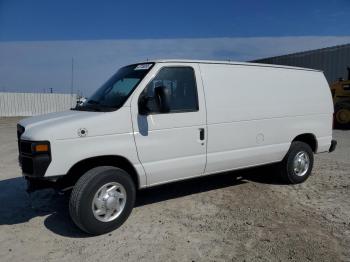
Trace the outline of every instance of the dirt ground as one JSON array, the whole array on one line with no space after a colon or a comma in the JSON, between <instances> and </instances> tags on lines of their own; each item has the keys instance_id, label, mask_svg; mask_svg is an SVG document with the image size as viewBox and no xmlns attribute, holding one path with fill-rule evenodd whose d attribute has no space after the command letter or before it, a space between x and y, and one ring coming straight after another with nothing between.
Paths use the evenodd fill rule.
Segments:
<instances>
[{"instance_id":1,"label":"dirt ground","mask_svg":"<svg viewBox=\"0 0 350 262\"><path fill-rule=\"evenodd\" d=\"M17 162L16 123L18 119L12 118L1 118L0 123L0 261L7 261L350 261L350 131L334 131L334 135L339 144L336 152L316 155L313 175L303 184L292 186L280 184L274 170L270 166L212 176L171 184L138 192L137 204L128 220L122 227L107 235L91 237L78 230L70 220L67 207L67 197L55 194L52 190L45 190L28 195Z\"/></svg>"}]
</instances>

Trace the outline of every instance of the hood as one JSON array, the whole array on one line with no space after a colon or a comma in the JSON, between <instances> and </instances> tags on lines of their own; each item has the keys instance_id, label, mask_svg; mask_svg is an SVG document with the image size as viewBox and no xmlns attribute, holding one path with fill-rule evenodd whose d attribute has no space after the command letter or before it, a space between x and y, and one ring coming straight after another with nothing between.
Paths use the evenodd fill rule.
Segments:
<instances>
[{"instance_id":1,"label":"hood","mask_svg":"<svg viewBox=\"0 0 350 262\"><path fill-rule=\"evenodd\" d=\"M25 128L25 132L22 134L21 138L25 140L34 140L38 141L43 140L69 139L113 134L118 133L131 132L130 115L130 111L128 107L123 107L118 110L111 112L102 112L80 111L71 110L27 118L20 121L19 124Z\"/></svg>"}]
</instances>

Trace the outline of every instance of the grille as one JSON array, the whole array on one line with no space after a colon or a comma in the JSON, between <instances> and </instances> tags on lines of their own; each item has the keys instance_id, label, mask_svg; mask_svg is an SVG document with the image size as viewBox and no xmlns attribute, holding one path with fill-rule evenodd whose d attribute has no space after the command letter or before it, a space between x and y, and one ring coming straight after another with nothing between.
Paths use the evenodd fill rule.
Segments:
<instances>
[{"instance_id":1,"label":"grille","mask_svg":"<svg viewBox=\"0 0 350 262\"><path fill-rule=\"evenodd\" d=\"M31 142L25 141L21 141L21 137L24 132L25 132L25 128L22 126L18 124L17 125L17 136L19 155L19 161L22 168L22 170L24 173L31 174L33 173L33 162L32 158L26 157L25 156L25 155L29 155L32 153L31 150Z\"/></svg>"},{"instance_id":2,"label":"grille","mask_svg":"<svg viewBox=\"0 0 350 262\"><path fill-rule=\"evenodd\" d=\"M32 148L31 150L32 143L27 141L20 141L20 153L25 154L31 154L32 152Z\"/></svg>"},{"instance_id":3,"label":"grille","mask_svg":"<svg viewBox=\"0 0 350 262\"><path fill-rule=\"evenodd\" d=\"M22 171L27 174L33 174L33 170L34 170L33 166L32 151L31 149L32 143L28 141L25 141L19 140L19 159L21 167L22 167Z\"/></svg>"},{"instance_id":4,"label":"grille","mask_svg":"<svg viewBox=\"0 0 350 262\"><path fill-rule=\"evenodd\" d=\"M20 139L22 134L24 133L25 129L24 127L18 124L17 125L17 134L18 148L20 152Z\"/></svg>"}]
</instances>

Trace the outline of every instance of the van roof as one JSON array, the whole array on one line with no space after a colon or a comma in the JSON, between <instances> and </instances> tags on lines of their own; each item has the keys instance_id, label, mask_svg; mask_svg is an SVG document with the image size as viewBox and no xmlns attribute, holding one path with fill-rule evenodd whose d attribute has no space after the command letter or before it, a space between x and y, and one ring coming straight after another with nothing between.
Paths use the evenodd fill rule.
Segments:
<instances>
[{"instance_id":1,"label":"van roof","mask_svg":"<svg viewBox=\"0 0 350 262\"><path fill-rule=\"evenodd\" d=\"M144 63L150 62L159 63L190 63L211 64L221 64L236 65L253 66L264 67L281 68L299 70L322 72L321 70L312 69L308 68L297 67L280 65L268 64L259 63L243 62L229 61L209 60L199 60L179 59L161 59L157 60L151 60Z\"/></svg>"}]
</instances>

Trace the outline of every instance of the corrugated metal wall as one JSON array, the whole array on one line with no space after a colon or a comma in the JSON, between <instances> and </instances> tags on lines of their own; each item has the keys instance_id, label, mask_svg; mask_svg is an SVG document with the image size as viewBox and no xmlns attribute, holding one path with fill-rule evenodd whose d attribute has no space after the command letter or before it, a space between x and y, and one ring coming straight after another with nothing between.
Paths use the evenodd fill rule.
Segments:
<instances>
[{"instance_id":1,"label":"corrugated metal wall","mask_svg":"<svg viewBox=\"0 0 350 262\"><path fill-rule=\"evenodd\" d=\"M347 45L342 45L309 51L279 56L255 60L251 62L284 65L303 67L316 69L324 71L325 76L330 84L334 82L339 78L347 79L347 67L350 67L350 44L345 44Z\"/></svg>"},{"instance_id":2,"label":"corrugated metal wall","mask_svg":"<svg viewBox=\"0 0 350 262\"><path fill-rule=\"evenodd\" d=\"M31 116L61 111L67 110L76 105L76 95L66 94L39 93L16 93L0 92L0 116Z\"/></svg>"}]
</instances>

